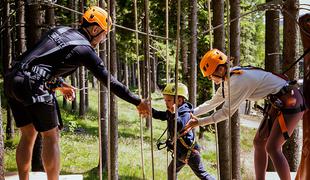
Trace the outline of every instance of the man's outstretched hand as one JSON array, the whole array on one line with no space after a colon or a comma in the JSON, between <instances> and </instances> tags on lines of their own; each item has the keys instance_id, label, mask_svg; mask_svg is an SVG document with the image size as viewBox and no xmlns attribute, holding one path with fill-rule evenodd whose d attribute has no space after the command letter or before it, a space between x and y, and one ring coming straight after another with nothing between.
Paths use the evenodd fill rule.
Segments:
<instances>
[{"instance_id":1,"label":"man's outstretched hand","mask_svg":"<svg viewBox=\"0 0 310 180\"><path fill-rule=\"evenodd\" d=\"M185 126L181 132L180 136L183 136L184 135L194 128L198 126L198 118L192 114L191 113L191 118Z\"/></svg>"},{"instance_id":2,"label":"man's outstretched hand","mask_svg":"<svg viewBox=\"0 0 310 180\"><path fill-rule=\"evenodd\" d=\"M75 98L75 92L76 88L72 86L71 85L64 82L62 83L62 87L59 87L55 89L58 90L62 93L66 100L71 101L73 101Z\"/></svg>"},{"instance_id":3,"label":"man's outstretched hand","mask_svg":"<svg viewBox=\"0 0 310 180\"><path fill-rule=\"evenodd\" d=\"M142 115L144 117L148 117L150 115L151 111L151 109L149 101L145 99L142 99L140 103L137 107L137 109L140 115Z\"/></svg>"}]
</instances>

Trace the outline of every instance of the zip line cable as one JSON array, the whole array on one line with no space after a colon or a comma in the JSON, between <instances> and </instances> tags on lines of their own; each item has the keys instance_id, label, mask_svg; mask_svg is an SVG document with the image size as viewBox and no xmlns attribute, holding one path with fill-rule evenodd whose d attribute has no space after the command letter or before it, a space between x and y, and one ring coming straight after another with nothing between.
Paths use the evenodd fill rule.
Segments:
<instances>
[{"instance_id":1,"label":"zip line cable","mask_svg":"<svg viewBox=\"0 0 310 180\"><path fill-rule=\"evenodd\" d=\"M137 59L137 66L138 90L138 94L140 98L142 97L141 94L141 85L140 72L140 68L139 51L139 44L138 29L137 11L137 0L134 0L134 5L135 23L135 29L136 47L135 47ZM141 115L139 115L140 125L140 142L141 160L142 174L143 180L145 179L144 161L144 156L143 149L144 144L143 139L143 119Z\"/></svg>"}]
</instances>

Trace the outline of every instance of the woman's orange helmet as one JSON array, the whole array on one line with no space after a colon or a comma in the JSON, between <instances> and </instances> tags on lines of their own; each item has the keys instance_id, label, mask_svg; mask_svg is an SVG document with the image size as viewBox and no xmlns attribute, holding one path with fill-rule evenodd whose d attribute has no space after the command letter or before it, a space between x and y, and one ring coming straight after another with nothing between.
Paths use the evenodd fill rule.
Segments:
<instances>
[{"instance_id":1,"label":"woman's orange helmet","mask_svg":"<svg viewBox=\"0 0 310 180\"><path fill-rule=\"evenodd\" d=\"M108 31L111 29L112 23L111 17L109 17L109 23L108 20L108 12L103 9L97 6L91 6L83 15L83 17L87 22L92 23L97 23L103 30Z\"/></svg>"},{"instance_id":2,"label":"woman's orange helmet","mask_svg":"<svg viewBox=\"0 0 310 180\"><path fill-rule=\"evenodd\" d=\"M227 60L227 56L223 53L217 49L213 49L209 51L203 56L203 57L200 62L200 69L204 77L206 77L212 75L216 69L218 65L223 64L225 64Z\"/></svg>"}]
</instances>

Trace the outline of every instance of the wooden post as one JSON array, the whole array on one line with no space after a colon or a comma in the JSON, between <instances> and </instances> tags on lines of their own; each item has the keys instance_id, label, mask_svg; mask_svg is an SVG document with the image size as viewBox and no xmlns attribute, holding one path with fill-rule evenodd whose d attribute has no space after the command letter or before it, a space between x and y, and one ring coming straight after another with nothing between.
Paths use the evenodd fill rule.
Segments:
<instances>
[{"instance_id":1,"label":"wooden post","mask_svg":"<svg viewBox=\"0 0 310 180\"><path fill-rule=\"evenodd\" d=\"M301 160L296 177L296 180L310 179L310 111L306 110L303 117L303 143ZM301 37L304 50L305 51L310 48L310 15L309 13L304 15L299 18L300 28ZM303 90L307 106L310 107L310 93L309 95L310 87L310 70L309 72L310 66L310 54L308 53L304 58L304 69Z\"/></svg>"}]
</instances>

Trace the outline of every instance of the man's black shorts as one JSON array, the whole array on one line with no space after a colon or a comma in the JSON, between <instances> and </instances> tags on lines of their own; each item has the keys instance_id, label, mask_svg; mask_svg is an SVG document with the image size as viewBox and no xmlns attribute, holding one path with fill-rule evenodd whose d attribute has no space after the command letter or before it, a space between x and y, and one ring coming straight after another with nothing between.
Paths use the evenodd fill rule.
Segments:
<instances>
[{"instance_id":1,"label":"man's black shorts","mask_svg":"<svg viewBox=\"0 0 310 180\"><path fill-rule=\"evenodd\" d=\"M42 132L47 131L54 128L59 125L58 113L57 112L56 103L54 99L53 102L49 103L36 103L32 105L28 106L25 106L21 103L13 99L9 98L9 104L11 108L16 124L17 127L22 127L32 123L38 132Z\"/></svg>"}]
</instances>

